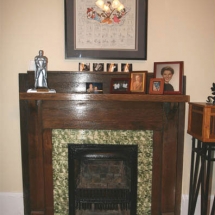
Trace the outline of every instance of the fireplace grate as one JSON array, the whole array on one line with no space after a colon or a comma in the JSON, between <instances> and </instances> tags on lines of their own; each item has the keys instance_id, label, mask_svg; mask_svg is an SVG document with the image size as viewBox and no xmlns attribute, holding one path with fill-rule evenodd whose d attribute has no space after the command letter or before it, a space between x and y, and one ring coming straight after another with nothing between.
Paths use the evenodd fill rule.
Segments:
<instances>
[{"instance_id":1,"label":"fireplace grate","mask_svg":"<svg viewBox=\"0 0 215 215\"><path fill-rule=\"evenodd\" d=\"M126 210L130 209L130 193L129 189L86 189L80 188L82 189L76 189L76 196L75 205L76 209L83 210L91 209L110 210L116 210L120 208L122 210Z\"/></svg>"},{"instance_id":2,"label":"fireplace grate","mask_svg":"<svg viewBox=\"0 0 215 215\"><path fill-rule=\"evenodd\" d=\"M106 215L106 211L109 215L119 213L121 214L136 215L137 188L137 153L138 149L137 145L113 145L99 144L101 145L93 144L68 144L69 180L69 215L92 215L96 211L103 215Z\"/></svg>"}]
</instances>

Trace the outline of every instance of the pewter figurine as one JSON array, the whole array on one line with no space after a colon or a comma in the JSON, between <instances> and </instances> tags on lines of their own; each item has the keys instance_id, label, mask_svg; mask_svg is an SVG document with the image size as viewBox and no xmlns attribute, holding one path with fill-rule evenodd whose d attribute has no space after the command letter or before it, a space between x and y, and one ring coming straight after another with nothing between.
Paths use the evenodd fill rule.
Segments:
<instances>
[{"instance_id":1,"label":"pewter figurine","mask_svg":"<svg viewBox=\"0 0 215 215\"><path fill-rule=\"evenodd\" d=\"M35 64L36 68L35 73L35 89L40 88L48 88L47 83L47 66L48 60L46 56L43 56L43 51L41 50L39 50L39 55L35 57Z\"/></svg>"},{"instance_id":2,"label":"pewter figurine","mask_svg":"<svg viewBox=\"0 0 215 215\"><path fill-rule=\"evenodd\" d=\"M32 89L28 89L27 92L30 93L56 93L56 90L48 88L47 79L47 70L48 58L45 56L43 56L43 50L39 50L39 55L36 56L34 60L35 62L35 72L34 76L35 76L34 88Z\"/></svg>"}]
</instances>

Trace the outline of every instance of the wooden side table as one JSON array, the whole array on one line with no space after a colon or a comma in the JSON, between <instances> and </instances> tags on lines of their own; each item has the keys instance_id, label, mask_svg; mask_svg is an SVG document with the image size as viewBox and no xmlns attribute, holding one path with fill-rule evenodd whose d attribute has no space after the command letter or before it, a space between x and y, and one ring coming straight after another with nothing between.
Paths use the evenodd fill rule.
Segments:
<instances>
[{"instance_id":1,"label":"wooden side table","mask_svg":"<svg viewBox=\"0 0 215 215\"><path fill-rule=\"evenodd\" d=\"M212 180L213 162L215 161L215 105L208 105L205 103L189 103L188 133L193 136L192 141L191 166L190 177L189 203L188 208L188 215L194 215L195 213L197 199L200 192L201 194L201 215L205 215L209 214L211 215L215 215L215 195L211 210L210 212L208 198L211 194L210 187Z\"/></svg>"}]
</instances>

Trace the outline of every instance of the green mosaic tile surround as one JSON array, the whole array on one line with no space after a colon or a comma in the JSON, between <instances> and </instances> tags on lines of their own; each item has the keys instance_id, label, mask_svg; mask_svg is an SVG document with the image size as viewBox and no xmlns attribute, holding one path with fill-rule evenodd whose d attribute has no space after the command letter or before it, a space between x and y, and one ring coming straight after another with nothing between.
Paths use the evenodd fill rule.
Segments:
<instances>
[{"instance_id":1,"label":"green mosaic tile surround","mask_svg":"<svg viewBox=\"0 0 215 215\"><path fill-rule=\"evenodd\" d=\"M107 144L130 145L138 145L138 186L137 209L137 215L151 215L151 200L152 178L152 162L153 150L152 131L148 131L114 130L84 130L62 129L54 129L52 132L52 137L53 149L52 153L53 163L53 172L54 194L54 215L69 215L68 196L68 158L67 145L68 143L85 144Z\"/></svg>"}]
</instances>

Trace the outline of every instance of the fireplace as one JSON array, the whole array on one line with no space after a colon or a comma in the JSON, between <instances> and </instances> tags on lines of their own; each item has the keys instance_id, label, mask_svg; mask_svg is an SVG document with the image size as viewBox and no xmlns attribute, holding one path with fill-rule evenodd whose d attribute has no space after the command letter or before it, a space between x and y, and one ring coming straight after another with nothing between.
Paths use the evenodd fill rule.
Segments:
<instances>
[{"instance_id":1,"label":"fireplace","mask_svg":"<svg viewBox=\"0 0 215 215\"><path fill-rule=\"evenodd\" d=\"M164 215L180 215L180 210L181 196L183 153L183 141L185 109L185 103L189 101L189 96L183 95L158 95L118 94L109 94L111 78L128 78L130 74L120 73L80 72L48 72L48 84L50 88L56 90L57 94L38 93L25 93L34 86L34 72L30 71L26 74L20 74L19 78L20 106L21 138L23 181L24 205L25 215L54 215L53 163L52 156L53 147L52 142L52 131L56 129L81 129L104 130L130 130L134 131L141 130L145 131L150 130L154 132L152 137L153 145L152 168L151 211L151 215L161 214ZM103 94L85 94L81 91L86 87L86 82L103 82ZM148 83L153 74L148 74Z\"/></svg>"},{"instance_id":2,"label":"fireplace","mask_svg":"<svg viewBox=\"0 0 215 215\"><path fill-rule=\"evenodd\" d=\"M137 184L137 145L115 145L107 144L109 145L97 144L68 144L69 166L69 215L86 215L98 213L101 214L128 214L126 215L136 214Z\"/></svg>"},{"instance_id":3,"label":"fireplace","mask_svg":"<svg viewBox=\"0 0 215 215\"><path fill-rule=\"evenodd\" d=\"M130 145L138 146L138 172L137 195L137 213L135 213L139 215L146 214L151 214L152 186L152 177L153 143L152 136L153 138L153 131L142 131L138 130L134 131L130 130L95 130L73 129L53 129L52 134L52 150L53 170L54 208L54 214L60 215L61 214L69 214L68 171L68 143L75 143L80 145L91 144L96 144L99 148L100 144L105 145L114 145L122 147Z\"/></svg>"}]
</instances>

